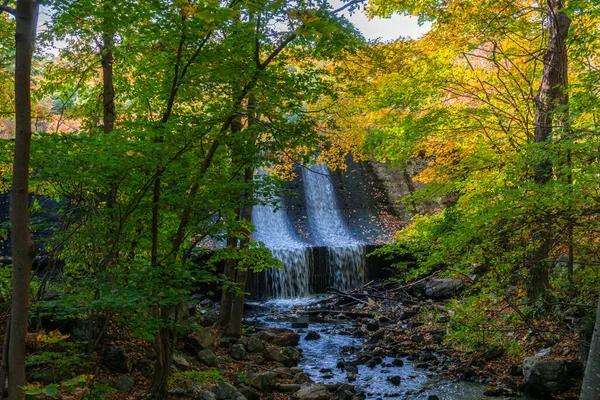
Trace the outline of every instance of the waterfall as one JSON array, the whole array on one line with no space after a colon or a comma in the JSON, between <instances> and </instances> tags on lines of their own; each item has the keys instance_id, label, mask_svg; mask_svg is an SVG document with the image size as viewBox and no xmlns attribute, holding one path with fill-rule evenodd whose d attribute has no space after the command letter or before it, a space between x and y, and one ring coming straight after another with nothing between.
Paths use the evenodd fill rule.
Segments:
<instances>
[{"instance_id":1,"label":"waterfall","mask_svg":"<svg viewBox=\"0 0 600 400\"><path fill-rule=\"evenodd\" d=\"M311 239L309 243L300 238L297 230L292 225L280 198L276 207L270 204L255 205L252 219L256 229L253 236L256 241L263 242L284 265L283 269L272 268L259 276L254 284L255 294L260 297L291 298L304 297L322 290L329 286L345 292L363 284L366 264L365 251L366 243L356 238L345 221L344 214L338 204L334 187L329 176L331 171L324 165L315 165L302 171L308 221ZM258 170L257 179L264 177L266 173Z\"/></svg>"},{"instance_id":2,"label":"waterfall","mask_svg":"<svg viewBox=\"0 0 600 400\"><path fill-rule=\"evenodd\" d=\"M274 257L280 260L284 264L284 269L272 268L267 271L265 276L268 281L263 287L269 292L261 294L270 297L283 298L306 297L309 293L309 269L310 261L309 246L300 239L296 231L292 226L283 207L283 203L280 198L277 208L269 204L263 205L256 205L253 210L252 220L256 229L253 236L256 241L263 242L272 252ZM259 172L256 176L264 176L265 172Z\"/></svg>"},{"instance_id":3,"label":"waterfall","mask_svg":"<svg viewBox=\"0 0 600 400\"><path fill-rule=\"evenodd\" d=\"M302 171L305 192L307 213L312 237L315 244L328 247L328 274L330 278L330 285L339 290L346 291L364 284L365 262L365 243L354 236L344 219L344 215L337 202L335 190L330 178L330 172L327 166L320 163Z\"/></svg>"}]
</instances>

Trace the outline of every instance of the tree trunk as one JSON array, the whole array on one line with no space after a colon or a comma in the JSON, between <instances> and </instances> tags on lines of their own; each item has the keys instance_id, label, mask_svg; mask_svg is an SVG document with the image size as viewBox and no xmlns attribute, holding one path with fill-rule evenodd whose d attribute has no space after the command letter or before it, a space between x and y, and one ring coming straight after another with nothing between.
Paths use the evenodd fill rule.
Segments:
<instances>
[{"instance_id":1,"label":"tree trunk","mask_svg":"<svg viewBox=\"0 0 600 400\"><path fill-rule=\"evenodd\" d=\"M13 270L11 320L8 362L9 370L9 399L14 400L25 398L21 388L26 383L25 368L27 326L28 322L29 283L34 253L34 246L29 230L28 201L29 170L31 135L31 67L36 24L37 4L32 0L18 0L16 10L16 33L15 37L16 47L15 70L15 109L16 131L11 196L11 237Z\"/></svg>"},{"instance_id":2,"label":"tree trunk","mask_svg":"<svg viewBox=\"0 0 600 400\"><path fill-rule=\"evenodd\" d=\"M228 286L223 286L220 306L219 321L219 325L224 328L230 321L234 295L232 288ZM226 259L224 265L224 275L230 285L235 279L235 269L237 263L235 259ZM238 244L238 239L234 237L229 237L227 240L227 248L237 248Z\"/></svg>"},{"instance_id":3,"label":"tree trunk","mask_svg":"<svg viewBox=\"0 0 600 400\"><path fill-rule=\"evenodd\" d=\"M600 399L600 302L599 300L597 311L596 319L589 353L586 365L585 373L580 396L580 400L595 400Z\"/></svg>"},{"instance_id":4,"label":"tree trunk","mask_svg":"<svg viewBox=\"0 0 600 400\"><path fill-rule=\"evenodd\" d=\"M236 277L236 288L238 291L234 296L230 320L227 326L227 336L236 337L241 337L242 333L242 322L245 297L245 291L248 275L248 267L237 270ZM254 168L249 167L245 169L244 179L247 186L245 194L245 201L242 214L242 219L249 222L252 220L253 204L253 199L254 195L253 190ZM250 240L250 232L248 232L248 237L243 239L240 244L240 247L248 247Z\"/></svg>"},{"instance_id":5,"label":"tree trunk","mask_svg":"<svg viewBox=\"0 0 600 400\"><path fill-rule=\"evenodd\" d=\"M544 65L539 90L535 99L535 126L534 143L550 143L557 107L567 103L567 56L566 39L569 31L570 19L561 9L563 8L563 0L547 0L548 9L549 35L548 45L543 59ZM548 270L549 266L547 260L552 246L550 226L552 222L543 217L539 227L534 227L534 232L531 239L536 247L526 255L525 266L528 272L526 287L529 300L539 300L543 298L549 285ZM548 156L543 156L534 169L534 182L541 186L549 182L552 176L552 163Z\"/></svg>"},{"instance_id":6,"label":"tree trunk","mask_svg":"<svg viewBox=\"0 0 600 400\"><path fill-rule=\"evenodd\" d=\"M105 134L109 133L114 129L115 113L114 93L113 72L113 53L112 49L113 41L113 33L106 33L103 35L102 58L103 84L103 129Z\"/></svg>"}]
</instances>

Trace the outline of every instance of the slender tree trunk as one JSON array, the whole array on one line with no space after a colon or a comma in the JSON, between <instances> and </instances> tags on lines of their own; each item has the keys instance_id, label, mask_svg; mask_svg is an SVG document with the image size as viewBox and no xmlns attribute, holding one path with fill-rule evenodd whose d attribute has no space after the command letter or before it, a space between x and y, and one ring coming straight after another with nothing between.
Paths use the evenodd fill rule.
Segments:
<instances>
[{"instance_id":1,"label":"slender tree trunk","mask_svg":"<svg viewBox=\"0 0 600 400\"><path fill-rule=\"evenodd\" d=\"M534 141L541 144L550 142L557 107L566 104L567 76L567 56L566 39L569 31L570 19L562 10L563 6L563 0L547 0L550 31L548 46L543 59L544 65L539 89L535 101L535 128ZM528 273L526 287L528 297L532 300L544 299L549 282L548 273L549 265L547 261L552 246L551 231L551 222L544 217L538 227L533 227L534 231L532 238L535 248L527 254L525 263ZM552 163L549 157L543 156L534 169L534 182L541 186L549 182L552 177Z\"/></svg>"},{"instance_id":2,"label":"slender tree trunk","mask_svg":"<svg viewBox=\"0 0 600 400\"><path fill-rule=\"evenodd\" d=\"M26 354L25 345L27 333L29 297L29 283L35 249L29 229L28 201L29 170L31 135L31 71L33 48L35 37L35 25L37 6L33 0L17 0L16 14L15 108L16 131L11 196L11 237L13 270L11 320L8 362L9 368L9 400L19 400L25 397L21 388L26 382L25 369L25 360Z\"/></svg>"},{"instance_id":3,"label":"slender tree trunk","mask_svg":"<svg viewBox=\"0 0 600 400\"><path fill-rule=\"evenodd\" d=\"M227 285L222 288L219 318L219 325L224 328L230 321L234 295L233 290ZM231 284L235 279L235 270L237 263L235 259L226 259L224 265L224 276ZM227 247L236 249L238 246L238 239L234 237L229 237L227 240Z\"/></svg>"},{"instance_id":4,"label":"slender tree trunk","mask_svg":"<svg viewBox=\"0 0 600 400\"><path fill-rule=\"evenodd\" d=\"M227 336L238 337L242 336L242 322L245 297L245 291L248 275L248 266L242 269L238 268L236 275L236 287L238 291L234 296L230 320L227 326ZM242 214L242 219L249 222L252 220L253 204L253 188L254 168L250 167L245 169L245 174L244 179L246 183L247 187L245 194L245 201ZM240 247L248 247L250 240L249 236L241 241ZM248 231L248 236L251 234Z\"/></svg>"},{"instance_id":5,"label":"slender tree trunk","mask_svg":"<svg viewBox=\"0 0 600 400\"><path fill-rule=\"evenodd\" d=\"M105 134L109 133L114 129L115 113L113 71L113 52L112 48L113 42L113 33L105 33L103 36L102 59L103 83L103 129Z\"/></svg>"},{"instance_id":6,"label":"slender tree trunk","mask_svg":"<svg viewBox=\"0 0 600 400\"><path fill-rule=\"evenodd\" d=\"M600 302L599 300L597 311L596 319L589 353L588 357L580 396L580 400L595 400L600 399Z\"/></svg>"}]
</instances>

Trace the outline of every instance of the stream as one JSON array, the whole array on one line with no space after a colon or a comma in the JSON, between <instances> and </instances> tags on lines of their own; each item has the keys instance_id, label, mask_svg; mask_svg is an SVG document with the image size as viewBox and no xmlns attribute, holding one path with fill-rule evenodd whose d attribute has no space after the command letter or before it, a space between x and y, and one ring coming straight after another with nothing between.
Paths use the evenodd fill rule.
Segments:
<instances>
[{"instance_id":1,"label":"stream","mask_svg":"<svg viewBox=\"0 0 600 400\"><path fill-rule=\"evenodd\" d=\"M324 298L322 297L300 299L272 300L250 303L251 309L246 318L246 325L251 326L264 326L274 328L285 328L293 330L301 336L298 348L302 350L302 357L299 366L317 383L347 383L346 371L338 367L341 360L350 361L355 351L367 346L374 346L366 343L364 338L351 335L346 330L354 325L352 320L323 321L317 318L303 319L309 321L309 328L292 328L292 322L298 320L298 313L292 308L300 306L307 306ZM357 365L356 380L352 382L365 399L379 399L390 398L422 400L435 399L435 395L441 400L468 400L491 399L482 394L486 386L485 384L462 381L450 381L429 370L415 367L415 364L402 356L403 366L392 365L394 357L385 357L382 363L372 368L364 364ZM316 340L305 340L308 330L319 332L321 337ZM400 377L400 385L395 385L387 379L395 376ZM519 399L528 399L528 397L519 397Z\"/></svg>"}]
</instances>

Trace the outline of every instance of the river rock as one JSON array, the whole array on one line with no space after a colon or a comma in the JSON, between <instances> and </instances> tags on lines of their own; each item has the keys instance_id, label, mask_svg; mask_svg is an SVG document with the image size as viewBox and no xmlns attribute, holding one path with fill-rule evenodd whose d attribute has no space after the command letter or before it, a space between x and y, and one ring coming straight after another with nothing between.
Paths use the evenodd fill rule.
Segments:
<instances>
[{"instance_id":1,"label":"river rock","mask_svg":"<svg viewBox=\"0 0 600 400\"><path fill-rule=\"evenodd\" d=\"M300 357L300 352L296 349L292 347L286 347L282 348L276 347L271 347L264 350L262 354L265 359L269 361L273 361L278 362L282 364L287 367L294 366L298 364Z\"/></svg>"},{"instance_id":2,"label":"river rock","mask_svg":"<svg viewBox=\"0 0 600 400\"><path fill-rule=\"evenodd\" d=\"M211 387L211 391L215 396L217 400L247 400L234 386L226 382L222 382L218 384Z\"/></svg>"},{"instance_id":3,"label":"river rock","mask_svg":"<svg viewBox=\"0 0 600 400\"><path fill-rule=\"evenodd\" d=\"M374 332L380 329L380 325L378 320L369 320L366 325L366 329L371 332Z\"/></svg>"},{"instance_id":4,"label":"river rock","mask_svg":"<svg viewBox=\"0 0 600 400\"><path fill-rule=\"evenodd\" d=\"M321 336L318 332L310 330L311 331L308 331L305 337L305 340L317 340L321 338Z\"/></svg>"},{"instance_id":5,"label":"river rock","mask_svg":"<svg viewBox=\"0 0 600 400\"><path fill-rule=\"evenodd\" d=\"M387 380L391 383L396 386L399 386L401 382L401 377L397 375L395 375L387 378Z\"/></svg>"},{"instance_id":6,"label":"river rock","mask_svg":"<svg viewBox=\"0 0 600 400\"><path fill-rule=\"evenodd\" d=\"M253 336L250 337L246 339L244 343L247 351L250 353L259 353L263 351L266 347L265 343L257 337Z\"/></svg>"},{"instance_id":7,"label":"river rock","mask_svg":"<svg viewBox=\"0 0 600 400\"><path fill-rule=\"evenodd\" d=\"M293 383L298 384L313 383L311 376L304 372L299 372L294 375L293 379Z\"/></svg>"},{"instance_id":8,"label":"river rock","mask_svg":"<svg viewBox=\"0 0 600 400\"><path fill-rule=\"evenodd\" d=\"M131 372L132 365L130 359L127 355L122 347L109 347L104 350L103 355L103 362L106 367L110 370L114 372L122 373L126 374Z\"/></svg>"},{"instance_id":9,"label":"river rock","mask_svg":"<svg viewBox=\"0 0 600 400\"><path fill-rule=\"evenodd\" d=\"M426 296L435 299L441 299L453 297L455 295L465 286L462 280L458 278L443 278L441 279L430 279L425 287L424 292Z\"/></svg>"},{"instance_id":10,"label":"river rock","mask_svg":"<svg viewBox=\"0 0 600 400\"><path fill-rule=\"evenodd\" d=\"M248 375L247 380L249 385L264 392L271 392L274 390L276 383L276 375L271 372L258 372L256 373L252 373Z\"/></svg>"},{"instance_id":11,"label":"river rock","mask_svg":"<svg viewBox=\"0 0 600 400\"><path fill-rule=\"evenodd\" d=\"M248 355L243 345L238 343L238 344L233 345L230 350L230 354L233 359L237 361L243 361L248 360Z\"/></svg>"},{"instance_id":12,"label":"river rock","mask_svg":"<svg viewBox=\"0 0 600 400\"><path fill-rule=\"evenodd\" d=\"M524 359L523 368L523 372L526 384L535 392L548 393L555 393L565 391L570 386L567 368L565 361L559 358L549 360L545 360L538 357L529 357Z\"/></svg>"},{"instance_id":13,"label":"river rock","mask_svg":"<svg viewBox=\"0 0 600 400\"><path fill-rule=\"evenodd\" d=\"M189 335L184 338L184 348L190 355L195 356L197 355L199 351L213 347L215 339L210 328L206 327L201 327Z\"/></svg>"},{"instance_id":14,"label":"river rock","mask_svg":"<svg viewBox=\"0 0 600 400\"><path fill-rule=\"evenodd\" d=\"M283 347L288 346L297 346L300 339L300 335L291 330L283 328L275 328L271 329L263 330L254 335L259 339L272 344Z\"/></svg>"},{"instance_id":15,"label":"river rock","mask_svg":"<svg viewBox=\"0 0 600 400\"><path fill-rule=\"evenodd\" d=\"M403 360L400 358L395 358L392 362L393 365L395 366L402 367L404 364Z\"/></svg>"},{"instance_id":16,"label":"river rock","mask_svg":"<svg viewBox=\"0 0 600 400\"><path fill-rule=\"evenodd\" d=\"M250 386L242 384L237 386L237 390L248 400L260 400L261 398L260 393L255 389Z\"/></svg>"},{"instance_id":17,"label":"river rock","mask_svg":"<svg viewBox=\"0 0 600 400\"><path fill-rule=\"evenodd\" d=\"M219 362L218 359L213 351L209 349L204 349L206 350L201 350L197 355L196 357L198 361L199 361L205 365L210 367L214 367L218 366Z\"/></svg>"},{"instance_id":18,"label":"river rock","mask_svg":"<svg viewBox=\"0 0 600 400\"><path fill-rule=\"evenodd\" d=\"M382 363L383 361L381 357L373 357L367 361L366 366L370 368L373 368Z\"/></svg>"},{"instance_id":19,"label":"river rock","mask_svg":"<svg viewBox=\"0 0 600 400\"><path fill-rule=\"evenodd\" d=\"M419 354L419 360L423 362L428 362L436 360L436 356L430 351L424 351Z\"/></svg>"},{"instance_id":20,"label":"river rock","mask_svg":"<svg viewBox=\"0 0 600 400\"><path fill-rule=\"evenodd\" d=\"M296 392L296 396L300 400L330 400L332 396L329 392L326 386L322 385L315 384L311 385L303 386Z\"/></svg>"},{"instance_id":21,"label":"river rock","mask_svg":"<svg viewBox=\"0 0 600 400\"><path fill-rule=\"evenodd\" d=\"M180 371L187 371L190 367L190 363L183 356L176 354L173 357L172 363L175 368Z\"/></svg>"}]
</instances>

